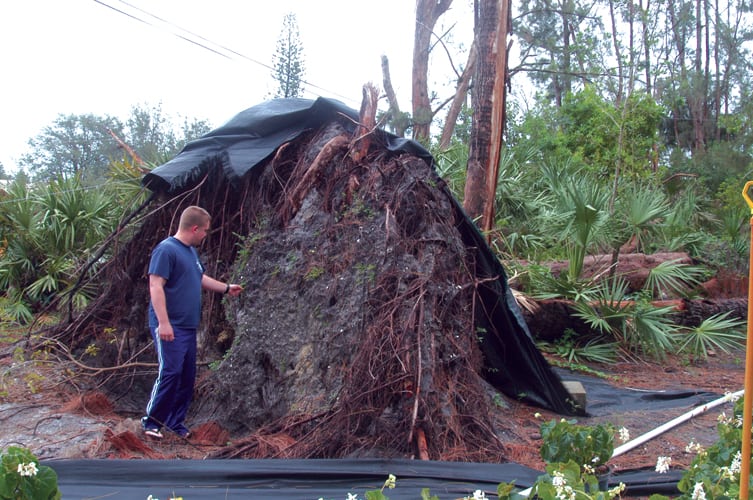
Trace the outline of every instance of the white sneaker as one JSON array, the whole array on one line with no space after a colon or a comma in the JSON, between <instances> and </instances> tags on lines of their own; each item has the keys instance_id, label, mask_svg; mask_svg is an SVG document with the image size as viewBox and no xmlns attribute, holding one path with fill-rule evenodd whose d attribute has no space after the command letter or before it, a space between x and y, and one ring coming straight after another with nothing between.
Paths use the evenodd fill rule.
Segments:
<instances>
[{"instance_id":1,"label":"white sneaker","mask_svg":"<svg viewBox=\"0 0 753 500\"><path fill-rule=\"evenodd\" d=\"M144 431L145 435L149 436L156 439L161 439L163 438L163 434L161 433L159 429L151 428L145 428Z\"/></svg>"}]
</instances>

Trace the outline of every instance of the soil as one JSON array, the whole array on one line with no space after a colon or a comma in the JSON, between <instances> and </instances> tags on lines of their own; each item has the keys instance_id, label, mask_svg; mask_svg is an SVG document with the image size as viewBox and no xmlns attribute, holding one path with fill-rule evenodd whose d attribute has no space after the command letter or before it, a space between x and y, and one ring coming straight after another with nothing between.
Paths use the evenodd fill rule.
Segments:
<instances>
[{"instance_id":1,"label":"soil","mask_svg":"<svg viewBox=\"0 0 753 500\"><path fill-rule=\"evenodd\" d=\"M106 396L97 392L79 392L60 364L39 360L21 361L15 346L5 346L0 353L0 450L12 446L26 446L40 459L67 458L107 458L198 459L208 457L228 443L229 435L217 426L206 424L193 429L193 436L188 440L169 435L160 441L146 439L140 432L137 416L116 414ZM701 362L691 363L679 358L670 358L663 363L623 362L609 367L591 366L595 370L609 375L609 382L617 386L649 390L670 390L691 389L723 395L743 389L745 370L745 351L718 353ZM610 461L615 472L655 467L657 456L671 456L673 468L686 469L695 455L684 450L691 441L707 446L716 441L717 417L723 412L731 413L731 404L724 404L679 425ZM499 410L495 417L499 437L505 443L508 454L499 460L516 462L540 470L544 468L537 452L540 444L539 426L540 422L563 417L495 394ZM633 439L686 412L688 407L669 410L629 412L579 419L581 423L610 422L619 427L626 427Z\"/></svg>"}]
</instances>

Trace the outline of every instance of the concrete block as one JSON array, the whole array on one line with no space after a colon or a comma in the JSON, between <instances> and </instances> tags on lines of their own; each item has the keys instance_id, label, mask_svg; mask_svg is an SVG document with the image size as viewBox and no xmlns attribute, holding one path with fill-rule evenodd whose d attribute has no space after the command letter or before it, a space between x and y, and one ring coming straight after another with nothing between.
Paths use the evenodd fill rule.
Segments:
<instances>
[{"instance_id":1,"label":"concrete block","mask_svg":"<svg viewBox=\"0 0 753 500\"><path fill-rule=\"evenodd\" d=\"M566 390L568 391L576 405L580 407L585 411L587 401L586 392L584 388L580 382L576 381L563 381L563 384Z\"/></svg>"}]
</instances>

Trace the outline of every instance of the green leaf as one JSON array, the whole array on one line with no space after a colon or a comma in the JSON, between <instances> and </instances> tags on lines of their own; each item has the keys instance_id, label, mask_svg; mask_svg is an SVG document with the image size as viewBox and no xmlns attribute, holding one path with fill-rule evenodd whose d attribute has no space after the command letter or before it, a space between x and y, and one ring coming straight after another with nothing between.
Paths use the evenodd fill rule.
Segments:
<instances>
[{"instance_id":1,"label":"green leaf","mask_svg":"<svg viewBox=\"0 0 753 500\"><path fill-rule=\"evenodd\" d=\"M681 330L676 337L679 339L678 352L687 351L696 356L704 359L708 357L710 350L714 349L729 352L745 345L746 335L744 328L747 322L737 318L728 318L732 312L728 312L717 314L705 320L697 327Z\"/></svg>"},{"instance_id":2,"label":"green leaf","mask_svg":"<svg viewBox=\"0 0 753 500\"><path fill-rule=\"evenodd\" d=\"M429 488L423 488L421 491L421 499L424 500L439 500L439 497L438 497L434 495L430 495L430 491Z\"/></svg>"},{"instance_id":3,"label":"green leaf","mask_svg":"<svg viewBox=\"0 0 753 500\"><path fill-rule=\"evenodd\" d=\"M644 288L653 292L654 296L658 298L669 296L685 295L687 291L697 286L705 276L706 272L703 268L682 263L677 259L673 260L660 263L649 272Z\"/></svg>"},{"instance_id":4,"label":"green leaf","mask_svg":"<svg viewBox=\"0 0 753 500\"><path fill-rule=\"evenodd\" d=\"M369 491L365 491L365 498L368 500L388 500L390 499L386 496L385 496L381 490L373 490Z\"/></svg>"}]
</instances>

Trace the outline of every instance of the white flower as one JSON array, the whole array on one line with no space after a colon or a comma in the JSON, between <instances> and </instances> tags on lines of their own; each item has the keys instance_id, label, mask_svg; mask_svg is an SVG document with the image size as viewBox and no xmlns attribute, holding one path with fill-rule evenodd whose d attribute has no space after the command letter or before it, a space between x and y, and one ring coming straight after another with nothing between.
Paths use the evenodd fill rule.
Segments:
<instances>
[{"instance_id":1,"label":"white flower","mask_svg":"<svg viewBox=\"0 0 753 500\"><path fill-rule=\"evenodd\" d=\"M732 402L736 402L741 396L742 395L731 393L733 392L725 392L724 399L725 397L725 401Z\"/></svg>"},{"instance_id":2,"label":"white flower","mask_svg":"<svg viewBox=\"0 0 753 500\"><path fill-rule=\"evenodd\" d=\"M534 418L538 419L542 417L541 413L537 412L534 414Z\"/></svg>"},{"instance_id":3,"label":"white flower","mask_svg":"<svg viewBox=\"0 0 753 500\"><path fill-rule=\"evenodd\" d=\"M658 456L655 470L659 473L666 473L669 469L671 462L671 457Z\"/></svg>"},{"instance_id":4,"label":"white flower","mask_svg":"<svg viewBox=\"0 0 753 500\"><path fill-rule=\"evenodd\" d=\"M717 416L717 420L719 423L732 426L738 427L742 427L742 419L733 416L729 417L723 412Z\"/></svg>"},{"instance_id":5,"label":"white flower","mask_svg":"<svg viewBox=\"0 0 753 500\"><path fill-rule=\"evenodd\" d=\"M706 496L703 487L703 483L696 483L693 490L692 497L691 495L692 500L705 500Z\"/></svg>"},{"instance_id":6,"label":"white flower","mask_svg":"<svg viewBox=\"0 0 753 500\"><path fill-rule=\"evenodd\" d=\"M692 441L686 446L685 451L687 453L700 453L704 451L703 447L700 443L696 443Z\"/></svg>"},{"instance_id":7,"label":"white flower","mask_svg":"<svg viewBox=\"0 0 753 500\"><path fill-rule=\"evenodd\" d=\"M729 467L725 466L723 466L719 469L720 473L720 477L721 479L725 479L734 480L735 478L735 474L731 471Z\"/></svg>"},{"instance_id":8,"label":"white flower","mask_svg":"<svg viewBox=\"0 0 753 500\"><path fill-rule=\"evenodd\" d=\"M614 497L619 495L626 490L626 486L624 483L620 482L618 485L613 488L608 490L608 493L610 497Z\"/></svg>"},{"instance_id":9,"label":"white flower","mask_svg":"<svg viewBox=\"0 0 753 500\"><path fill-rule=\"evenodd\" d=\"M384 486L390 489L394 489L396 486L396 478L393 474L389 474Z\"/></svg>"},{"instance_id":10,"label":"white flower","mask_svg":"<svg viewBox=\"0 0 753 500\"><path fill-rule=\"evenodd\" d=\"M357 500L357 494L350 493L349 492L346 500Z\"/></svg>"},{"instance_id":11,"label":"white flower","mask_svg":"<svg viewBox=\"0 0 753 500\"><path fill-rule=\"evenodd\" d=\"M481 490L475 490L473 494L473 500L486 500L485 492L484 492Z\"/></svg>"},{"instance_id":12,"label":"white flower","mask_svg":"<svg viewBox=\"0 0 753 500\"><path fill-rule=\"evenodd\" d=\"M561 488L565 486L566 485L566 481L564 476L562 472L555 471L553 474L552 483L555 488Z\"/></svg>"},{"instance_id":13,"label":"white flower","mask_svg":"<svg viewBox=\"0 0 753 500\"><path fill-rule=\"evenodd\" d=\"M741 463L741 451L738 450L733 459L729 467L725 466L720 467L720 473L721 477L732 480L736 480L736 475L740 473Z\"/></svg>"},{"instance_id":14,"label":"white flower","mask_svg":"<svg viewBox=\"0 0 753 500\"><path fill-rule=\"evenodd\" d=\"M556 498L559 500L575 500L576 494L572 487L568 485L565 478L563 473L556 471L552 475L552 484L555 489Z\"/></svg>"},{"instance_id":15,"label":"white flower","mask_svg":"<svg viewBox=\"0 0 753 500\"><path fill-rule=\"evenodd\" d=\"M630 439L630 434L628 429L623 426L619 430L619 435L620 439L623 443L629 441Z\"/></svg>"},{"instance_id":16,"label":"white flower","mask_svg":"<svg viewBox=\"0 0 753 500\"><path fill-rule=\"evenodd\" d=\"M556 491L556 498L559 500L576 500L576 493L571 486L568 485L563 488Z\"/></svg>"},{"instance_id":17,"label":"white flower","mask_svg":"<svg viewBox=\"0 0 753 500\"><path fill-rule=\"evenodd\" d=\"M738 450L733 458L733 460L730 466L730 470L734 473L738 473L740 472L741 464L741 459L742 459L740 450Z\"/></svg>"},{"instance_id":18,"label":"white flower","mask_svg":"<svg viewBox=\"0 0 753 500\"><path fill-rule=\"evenodd\" d=\"M587 464L583 464L583 471L587 474L593 475L595 473L595 469L591 466Z\"/></svg>"},{"instance_id":19,"label":"white flower","mask_svg":"<svg viewBox=\"0 0 753 500\"><path fill-rule=\"evenodd\" d=\"M17 468L17 471L19 475L27 477L31 477L36 475L38 471L36 464L32 462L28 463L29 464L20 463Z\"/></svg>"},{"instance_id":20,"label":"white flower","mask_svg":"<svg viewBox=\"0 0 753 500\"><path fill-rule=\"evenodd\" d=\"M149 496L148 494L147 500L159 500L158 498L154 497L150 494ZM320 499L318 500L322 500L324 499Z\"/></svg>"}]
</instances>

